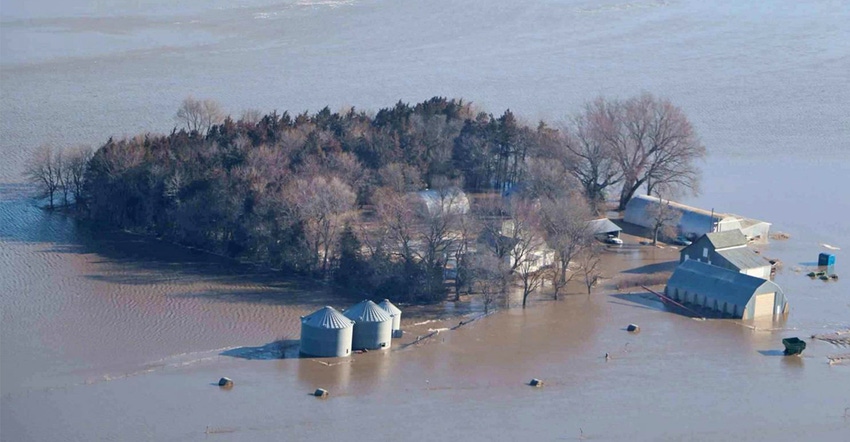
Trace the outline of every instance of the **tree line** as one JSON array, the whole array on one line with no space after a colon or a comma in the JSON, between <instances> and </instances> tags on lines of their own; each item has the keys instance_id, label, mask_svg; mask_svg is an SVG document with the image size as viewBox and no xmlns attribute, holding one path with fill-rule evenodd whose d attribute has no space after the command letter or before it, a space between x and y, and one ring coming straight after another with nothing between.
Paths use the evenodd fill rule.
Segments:
<instances>
[{"instance_id":1,"label":"tree line","mask_svg":"<svg viewBox=\"0 0 850 442\"><path fill-rule=\"evenodd\" d=\"M584 271L589 291L598 259L598 246L587 233L586 222L598 213L614 191L621 209L640 188L653 192L681 189L697 191L699 176L695 163L706 153L683 112L666 100L645 94L622 101L601 98L587 104L558 129L541 122L535 126L521 123L509 109L497 117L459 99L437 97L412 105L401 102L373 113L351 109L333 112L327 107L313 114L244 112L238 119L225 115L214 101L186 98L174 117L182 126L165 135L145 134L120 140L110 139L96 150L39 148L26 168L26 177L37 184L53 209L57 195L91 221L153 235L287 271L332 281L351 293L389 296L404 302L436 302L461 293L478 293L488 303L501 298L513 283L523 290L523 302L546 281L551 281L556 298L568 280ZM472 204L462 203L463 191L473 194ZM544 244L552 257L538 253Z\"/></svg>"}]
</instances>

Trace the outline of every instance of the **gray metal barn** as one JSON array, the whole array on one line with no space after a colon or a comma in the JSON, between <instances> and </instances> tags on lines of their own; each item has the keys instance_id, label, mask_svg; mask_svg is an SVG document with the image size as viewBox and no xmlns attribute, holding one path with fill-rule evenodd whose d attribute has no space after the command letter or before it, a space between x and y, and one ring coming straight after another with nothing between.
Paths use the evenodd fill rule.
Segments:
<instances>
[{"instance_id":1,"label":"gray metal barn","mask_svg":"<svg viewBox=\"0 0 850 442\"><path fill-rule=\"evenodd\" d=\"M400 330L400 323L402 311L398 307L391 303L387 298L382 301L377 305L383 309L392 316L392 331Z\"/></svg>"},{"instance_id":2,"label":"gray metal barn","mask_svg":"<svg viewBox=\"0 0 850 442\"><path fill-rule=\"evenodd\" d=\"M301 345L300 352L305 355L319 357L345 357L351 355L354 326L353 321L331 307L326 306L313 313L301 318Z\"/></svg>"},{"instance_id":3,"label":"gray metal barn","mask_svg":"<svg viewBox=\"0 0 850 442\"><path fill-rule=\"evenodd\" d=\"M789 308L788 302L781 288L771 281L689 259L681 263L668 281L665 291L666 296L683 303L709 309L724 315L744 319L787 313Z\"/></svg>"},{"instance_id":4,"label":"gray metal barn","mask_svg":"<svg viewBox=\"0 0 850 442\"><path fill-rule=\"evenodd\" d=\"M740 229L743 234L749 239L759 238L765 241L769 234L770 223L742 217L737 215L717 212L712 212L671 201L664 200L664 204L668 204L682 214L677 226L678 233L682 235L695 238L703 234L711 232L721 232ZM636 195L627 203L624 218L625 222L648 228L651 228L654 221L652 215L652 208L661 204L661 199L646 195Z\"/></svg>"},{"instance_id":5,"label":"gray metal barn","mask_svg":"<svg viewBox=\"0 0 850 442\"><path fill-rule=\"evenodd\" d=\"M354 321L354 327L352 345L352 349L383 349L390 348L391 344L393 323L392 318L389 313L370 300L364 300L348 309L343 312L346 317Z\"/></svg>"}]
</instances>

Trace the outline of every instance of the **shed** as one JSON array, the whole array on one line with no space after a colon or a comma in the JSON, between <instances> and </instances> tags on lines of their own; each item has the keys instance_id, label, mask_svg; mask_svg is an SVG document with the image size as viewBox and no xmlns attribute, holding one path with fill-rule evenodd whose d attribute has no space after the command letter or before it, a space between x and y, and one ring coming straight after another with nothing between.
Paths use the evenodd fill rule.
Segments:
<instances>
[{"instance_id":1,"label":"shed","mask_svg":"<svg viewBox=\"0 0 850 442\"><path fill-rule=\"evenodd\" d=\"M720 232L715 232L704 234L691 244L680 251L680 262L687 260L695 260L765 279L770 279L771 269L770 263L754 251L748 247L748 241L746 237L739 229Z\"/></svg>"},{"instance_id":2,"label":"shed","mask_svg":"<svg viewBox=\"0 0 850 442\"><path fill-rule=\"evenodd\" d=\"M393 323L392 318L389 313L370 300L363 300L344 312L344 316L354 321L354 327L352 343L352 348L357 350L364 349L379 349L390 348L391 344Z\"/></svg>"},{"instance_id":3,"label":"shed","mask_svg":"<svg viewBox=\"0 0 850 442\"><path fill-rule=\"evenodd\" d=\"M354 326L354 322L330 306L326 306L309 315L301 317L301 345L300 352L305 355L319 357L342 357L349 356L351 352Z\"/></svg>"},{"instance_id":4,"label":"shed","mask_svg":"<svg viewBox=\"0 0 850 442\"><path fill-rule=\"evenodd\" d=\"M666 296L683 303L711 310L721 314L744 319L787 313L789 307L786 297L779 286L770 281L694 260L687 260L678 266L669 280L665 289Z\"/></svg>"},{"instance_id":5,"label":"shed","mask_svg":"<svg viewBox=\"0 0 850 442\"><path fill-rule=\"evenodd\" d=\"M602 218L600 219L592 220L588 222L588 230L596 237L602 239L610 237L608 236L618 237L622 229L608 218Z\"/></svg>"},{"instance_id":6,"label":"shed","mask_svg":"<svg viewBox=\"0 0 850 442\"><path fill-rule=\"evenodd\" d=\"M664 200L664 204L668 204L681 213L677 228L678 234L691 238L695 238L706 233L739 230L749 239L760 238L764 239L768 238L770 223L747 218L737 215L718 212L713 212L671 201ZM661 199L647 195L636 195L627 203L624 220L626 222L651 229L653 222L650 209L661 204Z\"/></svg>"},{"instance_id":7,"label":"shed","mask_svg":"<svg viewBox=\"0 0 850 442\"><path fill-rule=\"evenodd\" d=\"M400 330L400 323L402 312L401 310L387 299L385 299L377 305L386 311L391 315L392 319L392 331Z\"/></svg>"}]
</instances>

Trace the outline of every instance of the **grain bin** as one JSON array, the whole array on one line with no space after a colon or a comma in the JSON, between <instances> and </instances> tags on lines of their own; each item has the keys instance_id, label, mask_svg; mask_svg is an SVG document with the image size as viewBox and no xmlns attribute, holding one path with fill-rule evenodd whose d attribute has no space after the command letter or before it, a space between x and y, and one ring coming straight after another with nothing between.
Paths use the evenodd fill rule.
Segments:
<instances>
[{"instance_id":1,"label":"grain bin","mask_svg":"<svg viewBox=\"0 0 850 442\"><path fill-rule=\"evenodd\" d=\"M391 303L387 298L377 305L391 315L392 319L392 328L393 332L400 330L400 323L402 311L398 307Z\"/></svg>"},{"instance_id":2,"label":"grain bin","mask_svg":"<svg viewBox=\"0 0 850 442\"><path fill-rule=\"evenodd\" d=\"M301 334L301 354L317 357L345 357L351 355L354 322L333 308L326 306L321 309L307 316L302 317Z\"/></svg>"},{"instance_id":3,"label":"grain bin","mask_svg":"<svg viewBox=\"0 0 850 442\"><path fill-rule=\"evenodd\" d=\"M381 349L391 347L392 329L392 317L386 311L370 300L364 300L344 312L344 315L355 323L353 334L352 348L357 350L364 349Z\"/></svg>"}]
</instances>

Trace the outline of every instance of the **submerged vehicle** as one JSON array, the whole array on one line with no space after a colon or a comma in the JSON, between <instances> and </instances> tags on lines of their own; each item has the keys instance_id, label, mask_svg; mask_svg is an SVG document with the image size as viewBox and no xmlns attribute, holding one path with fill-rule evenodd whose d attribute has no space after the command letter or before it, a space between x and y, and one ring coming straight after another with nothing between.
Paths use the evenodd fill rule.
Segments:
<instances>
[{"instance_id":1,"label":"submerged vehicle","mask_svg":"<svg viewBox=\"0 0 850 442\"><path fill-rule=\"evenodd\" d=\"M782 342L785 347L784 354L787 355L792 355L801 354L806 347L806 343L802 340L796 337L782 339Z\"/></svg>"}]
</instances>

